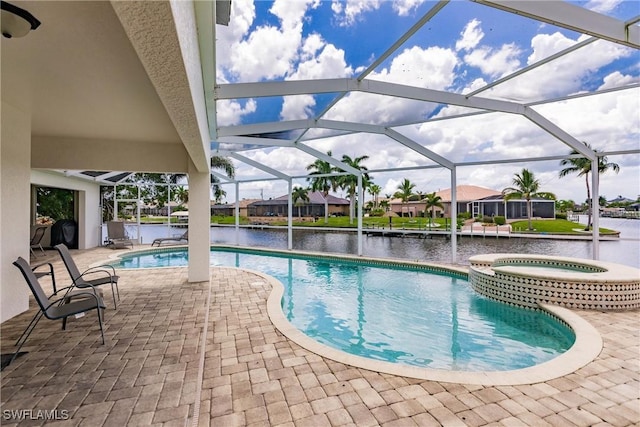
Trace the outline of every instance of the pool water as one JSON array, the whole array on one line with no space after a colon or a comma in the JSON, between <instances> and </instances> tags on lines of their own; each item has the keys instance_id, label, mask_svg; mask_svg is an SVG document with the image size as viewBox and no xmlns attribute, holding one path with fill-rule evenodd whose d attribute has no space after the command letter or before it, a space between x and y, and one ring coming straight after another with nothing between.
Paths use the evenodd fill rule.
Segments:
<instances>
[{"instance_id":1,"label":"pool water","mask_svg":"<svg viewBox=\"0 0 640 427\"><path fill-rule=\"evenodd\" d=\"M570 329L544 312L521 309L490 300L475 293L461 276L435 273L412 267L381 266L364 262L285 255L216 248L211 250L211 264L254 269L278 279L285 287L282 308L286 317L296 328L323 344L352 354L378 360L437 369L469 371L501 371L530 367L551 359L564 352L573 344L575 337ZM131 254L122 257L121 268L187 266L187 250L180 247L169 251L139 255Z\"/></svg>"}]
</instances>

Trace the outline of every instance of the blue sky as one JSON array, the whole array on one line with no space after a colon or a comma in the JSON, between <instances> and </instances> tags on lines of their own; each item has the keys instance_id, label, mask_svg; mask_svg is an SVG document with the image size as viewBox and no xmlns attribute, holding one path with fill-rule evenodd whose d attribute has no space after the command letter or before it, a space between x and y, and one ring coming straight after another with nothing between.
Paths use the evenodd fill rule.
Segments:
<instances>
[{"instance_id":1,"label":"blue sky","mask_svg":"<svg viewBox=\"0 0 640 427\"><path fill-rule=\"evenodd\" d=\"M436 3L416 0L330 2L286 0L276 2L233 0L230 26L217 26L218 81L222 83L356 77ZM467 1L452 1L366 78L465 94L589 37ZM569 148L524 118L495 113L476 117L400 127L396 129L433 151L454 161L520 158L569 153ZM493 98L529 102L640 82L639 52L613 43L597 41L570 55L478 95ZM577 138L605 151L637 149L640 143L640 90L632 89L599 96L538 106L536 110ZM323 118L389 125L460 113L464 109L354 92L337 103ZM218 101L218 126L225 126L315 117L334 96L327 95ZM524 168L532 169L547 191L554 191L559 197L583 201L587 195L582 178L558 178L558 160L458 168L458 183L480 185L500 190L510 185L514 174ZM385 137L367 134L342 136L307 142L320 151L332 150L334 157L367 155L371 157L363 163L370 169L426 165L433 163ZM634 199L640 192L640 159L634 154L609 158L621 166L621 174L607 174L601 178L601 193L611 199L620 194ZM374 173L374 182L383 188L383 194L394 192L401 179L408 178L424 193L450 187L449 172L441 168L418 171ZM294 149L274 148L244 154L290 175L302 175L313 158ZM625 21L640 14L640 1L604 0L572 3ZM287 191L282 180L242 184L241 198L278 197ZM269 176L239 162L237 177L255 179ZM296 184L307 185L302 178Z\"/></svg>"}]
</instances>

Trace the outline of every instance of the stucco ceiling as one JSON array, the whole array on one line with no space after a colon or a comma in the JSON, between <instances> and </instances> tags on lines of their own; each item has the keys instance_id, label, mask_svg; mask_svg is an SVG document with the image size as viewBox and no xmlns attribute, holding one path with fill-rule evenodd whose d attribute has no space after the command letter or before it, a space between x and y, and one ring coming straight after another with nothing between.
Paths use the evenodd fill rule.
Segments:
<instances>
[{"instance_id":1,"label":"stucco ceiling","mask_svg":"<svg viewBox=\"0 0 640 427\"><path fill-rule=\"evenodd\" d=\"M163 143L180 143L180 138L109 2L80 2L38 1L13 3L28 10L42 22L41 26L26 37L18 39L2 39L2 98L32 113L32 135L37 136L49 136Z\"/></svg>"}]
</instances>

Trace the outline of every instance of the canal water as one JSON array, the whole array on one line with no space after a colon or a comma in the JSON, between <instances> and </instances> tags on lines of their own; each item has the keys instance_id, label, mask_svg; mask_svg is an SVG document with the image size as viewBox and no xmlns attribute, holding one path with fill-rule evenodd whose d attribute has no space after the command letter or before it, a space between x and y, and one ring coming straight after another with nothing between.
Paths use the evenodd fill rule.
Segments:
<instances>
[{"instance_id":1,"label":"canal water","mask_svg":"<svg viewBox=\"0 0 640 427\"><path fill-rule=\"evenodd\" d=\"M539 254L592 259L592 242L572 240L481 237L458 236L457 263L467 265L469 257L485 253L512 253ZM451 263L451 251L450 240L438 235L430 239L421 239L414 237L385 237L364 235L363 240L363 255L368 256L442 263ZM608 218L600 218L600 226L620 231L620 239L613 241L600 241L600 259L640 268L640 220ZM299 250L332 253L357 254L357 236L355 232L320 232L316 230L293 230L293 248ZM239 228L237 238L237 243L243 246L287 249L287 229L255 229ZM185 228L168 229L167 225L142 225L140 232L143 243L150 243L154 238L183 233ZM221 244L236 244L236 229L233 227L211 227L210 238L212 243ZM137 227L128 225L129 234L133 237L137 236ZM586 218L581 218L581 223L586 223Z\"/></svg>"}]
</instances>

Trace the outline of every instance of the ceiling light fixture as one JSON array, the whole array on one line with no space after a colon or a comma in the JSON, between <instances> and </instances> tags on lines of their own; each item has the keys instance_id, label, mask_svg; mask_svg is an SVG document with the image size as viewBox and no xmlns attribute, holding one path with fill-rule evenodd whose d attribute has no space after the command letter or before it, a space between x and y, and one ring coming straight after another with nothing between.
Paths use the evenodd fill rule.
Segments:
<instances>
[{"instance_id":1,"label":"ceiling light fixture","mask_svg":"<svg viewBox=\"0 0 640 427\"><path fill-rule=\"evenodd\" d=\"M0 28L3 36L7 38L23 37L28 34L30 30L35 30L42 23L30 13L23 9L13 5L5 1L0 1L1 11L1 19Z\"/></svg>"}]
</instances>

